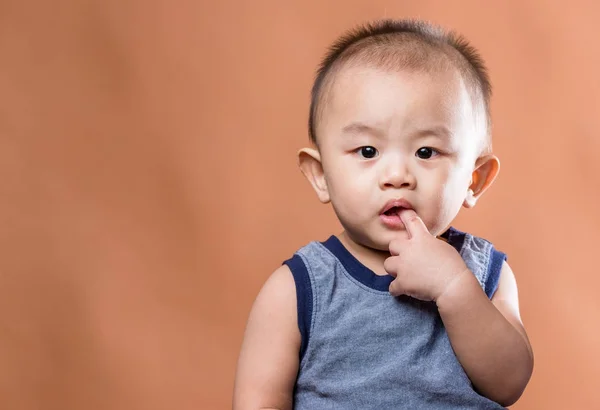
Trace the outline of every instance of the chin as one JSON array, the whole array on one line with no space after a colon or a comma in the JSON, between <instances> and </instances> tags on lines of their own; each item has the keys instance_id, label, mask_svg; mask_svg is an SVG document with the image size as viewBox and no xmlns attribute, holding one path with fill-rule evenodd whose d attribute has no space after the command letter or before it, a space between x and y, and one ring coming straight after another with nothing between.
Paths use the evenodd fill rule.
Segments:
<instances>
[{"instance_id":1,"label":"chin","mask_svg":"<svg viewBox=\"0 0 600 410\"><path fill-rule=\"evenodd\" d=\"M389 252L389 245L390 241L386 241L384 242L378 241L380 242L373 242L368 245L369 248L377 251L384 252Z\"/></svg>"},{"instance_id":2,"label":"chin","mask_svg":"<svg viewBox=\"0 0 600 410\"><path fill-rule=\"evenodd\" d=\"M389 243L394 239L403 238L403 239L408 237L408 235L407 231L403 229L403 230L390 231L386 232L386 234L381 236L383 242L385 243L386 249L389 247Z\"/></svg>"},{"instance_id":3,"label":"chin","mask_svg":"<svg viewBox=\"0 0 600 410\"><path fill-rule=\"evenodd\" d=\"M394 231L390 230L386 230L382 232L376 232L369 234L365 234L359 235L359 239L354 241L366 247L378 251L385 252L389 252L389 245L392 240L398 238L404 238L408 233L404 230L400 230ZM356 236L351 236L354 238Z\"/></svg>"}]
</instances>

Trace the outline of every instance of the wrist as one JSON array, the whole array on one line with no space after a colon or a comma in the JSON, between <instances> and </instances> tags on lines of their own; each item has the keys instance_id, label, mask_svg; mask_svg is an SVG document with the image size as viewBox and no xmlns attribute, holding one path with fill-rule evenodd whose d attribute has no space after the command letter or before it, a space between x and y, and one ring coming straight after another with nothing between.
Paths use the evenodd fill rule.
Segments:
<instances>
[{"instance_id":1,"label":"wrist","mask_svg":"<svg viewBox=\"0 0 600 410\"><path fill-rule=\"evenodd\" d=\"M438 310L445 310L458 303L463 302L469 297L475 286L479 289L479 284L474 274L467 268L457 274L451 279L448 282L436 300Z\"/></svg>"}]
</instances>

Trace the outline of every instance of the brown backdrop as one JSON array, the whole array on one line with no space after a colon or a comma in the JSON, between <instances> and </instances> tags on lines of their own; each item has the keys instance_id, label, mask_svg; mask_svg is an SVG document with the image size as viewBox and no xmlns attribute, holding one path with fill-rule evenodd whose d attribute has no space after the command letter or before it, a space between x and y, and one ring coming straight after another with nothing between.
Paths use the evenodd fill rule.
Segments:
<instances>
[{"instance_id":1,"label":"brown backdrop","mask_svg":"<svg viewBox=\"0 0 600 410\"><path fill-rule=\"evenodd\" d=\"M598 272L593 265L600 228L600 216L595 210L600 182L599 97L600 47L596 41L600 7L593 1L570 2L566 8L544 0L496 2L464 1L249 1L101 0L47 2L36 0L0 1L0 402L1 409L228 409L236 360L248 311L264 279L296 249L312 239L322 239L339 228L330 208L321 206L296 167L295 151L307 142L306 124L309 89L315 67L329 41L351 25L374 17L423 17L461 31L484 53L494 81L495 150L502 160L501 176L477 208L461 215L455 226L492 239L508 255L519 281L523 315L536 353L535 371L529 387L515 409L600 409L597 390L600 377Z\"/></svg>"}]
</instances>

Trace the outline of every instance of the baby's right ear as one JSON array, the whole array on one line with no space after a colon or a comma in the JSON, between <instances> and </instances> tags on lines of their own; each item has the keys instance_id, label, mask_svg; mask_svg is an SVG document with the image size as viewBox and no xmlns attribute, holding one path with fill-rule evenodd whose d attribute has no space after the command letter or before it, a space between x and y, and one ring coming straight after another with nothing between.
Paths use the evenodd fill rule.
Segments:
<instances>
[{"instance_id":1,"label":"baby's right ear","mask_svg":"<svg viewBox=\"0 0 600 410\"><path fill-rule=\"evenodd\" d=\"M301 171L311 184L321 202L326 203L330 202L330 198L324 173L320 154L318 150L311 148L303 148L298 153L298 161Z\"/></svg>"}]
</instances>

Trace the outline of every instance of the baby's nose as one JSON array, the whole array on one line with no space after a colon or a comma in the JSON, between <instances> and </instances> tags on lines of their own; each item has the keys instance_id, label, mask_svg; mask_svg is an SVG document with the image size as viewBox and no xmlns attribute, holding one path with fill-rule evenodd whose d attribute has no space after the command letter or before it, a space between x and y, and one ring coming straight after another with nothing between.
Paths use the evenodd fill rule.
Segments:
<instances>
[{"instance_id":1,"label":"baby's nose","mask_svg":"<svg viewBox=\"0 0 600 410\"><path fill-rule=\"evenodd\" d=\"M413 189L416 185L416 179L414 176L406 166L397 166L395 167L389 167L387 171L383 174L380 185L382 189Z\"/></svg>"}]
</instances>

